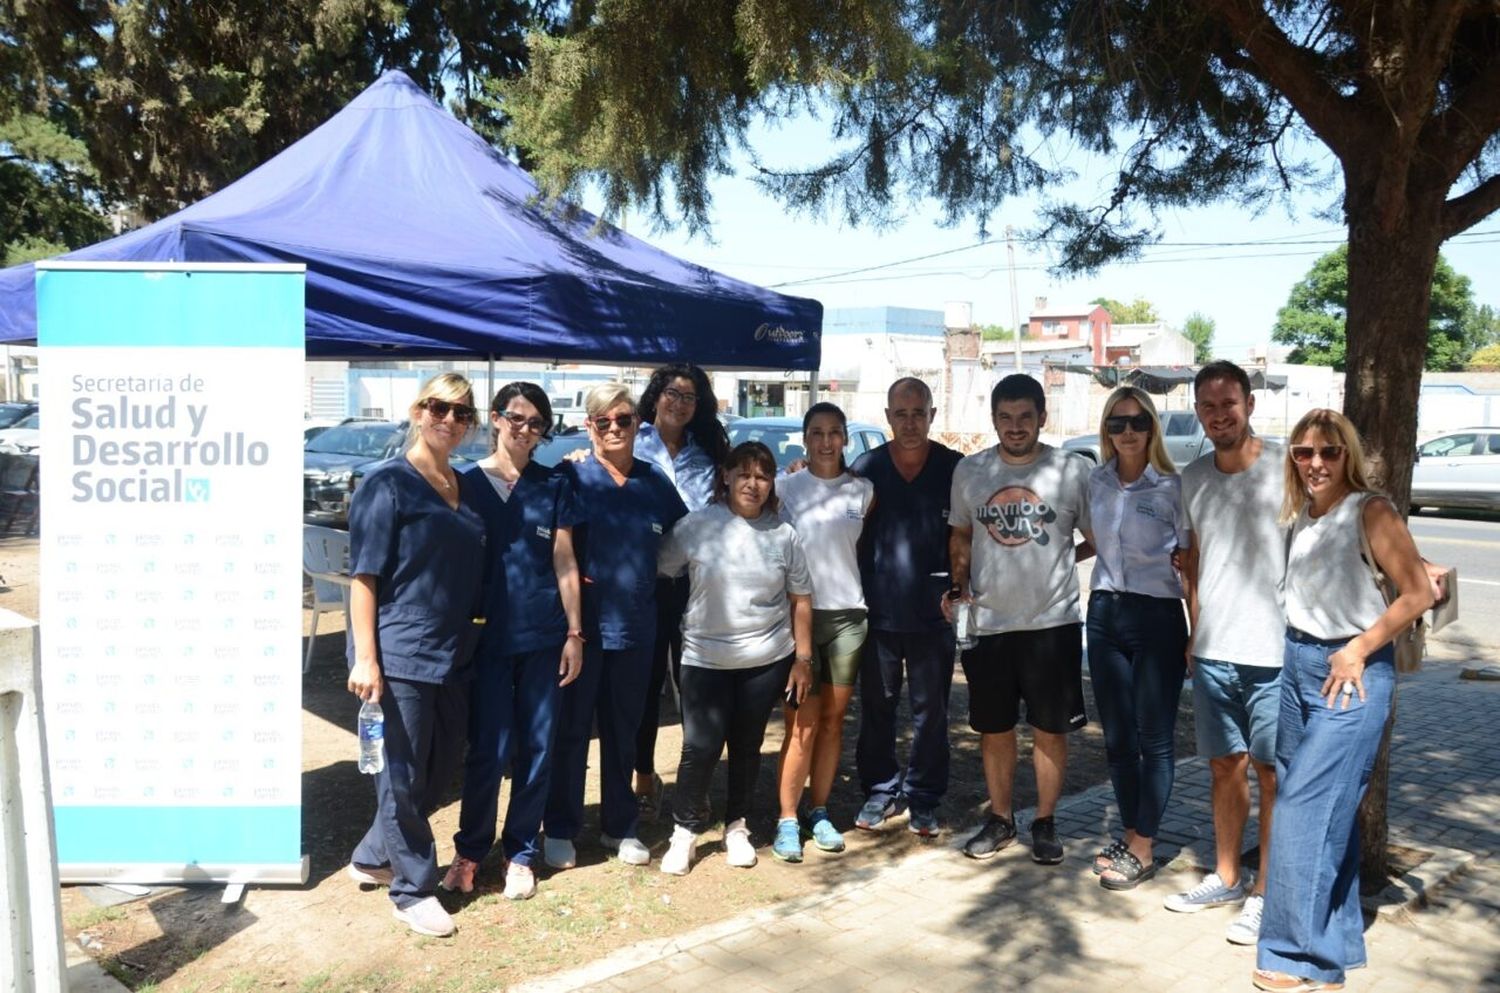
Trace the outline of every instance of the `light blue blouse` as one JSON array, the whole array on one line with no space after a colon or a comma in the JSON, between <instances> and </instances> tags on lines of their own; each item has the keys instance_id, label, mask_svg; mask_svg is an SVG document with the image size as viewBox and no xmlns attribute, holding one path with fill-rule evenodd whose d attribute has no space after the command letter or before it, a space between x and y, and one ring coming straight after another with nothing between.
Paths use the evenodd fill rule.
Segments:
<instances>
[{"instance_id":1,"label":"light blue blouse","mask_svg":"<svg viewBox=\"0 0 1500 993\"><path fill-rule=\"evenodd\" d=\"M1189 546L1189 529L1181 495L1180 476L1160 473L1148 464L1142 475L1129 485L1121 484L1115 459L1092 470L1089 482L1090 518L1097 557L1092 574L1091 589L1132 593L1161 598L1180 598L1184 595L1178 575L1170 562L1173 550Z\"/></svg>"},{"instance_id":2,"label":"light blue blouse","mask_svg":"<svg viewBox=\"0 0 1500 993\"><path fill-rule=\"evenodd\" d=\"M689 434L685 436L683 445L674 459L652 424L641 423L634 445L634 454L638 458L658 466L673 484L690 512L700 510L709 503L713 494L716 468L711 457Z\"/></svg>"}]
</instances>

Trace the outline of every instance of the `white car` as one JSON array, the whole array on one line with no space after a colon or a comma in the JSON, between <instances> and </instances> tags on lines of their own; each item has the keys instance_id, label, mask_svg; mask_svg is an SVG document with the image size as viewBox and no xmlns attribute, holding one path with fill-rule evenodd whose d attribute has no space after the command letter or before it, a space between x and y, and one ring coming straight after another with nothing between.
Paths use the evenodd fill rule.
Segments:
<instances>
[{"instance_id":1,"label":"white car","mask_svg":"<svg viewBox=\"0 0 1500 993\"><path fill-rule=\"evenodd\" d=\"M1462 429L1430 440L1419 446L1413 472L1410 503L1413 510L1423 507L1500 510L1500 427L1488 426Z\"/></svg>"},{"instance_id":2,"label":"white car","mask_svg":"<svg viewBox=\"0 0 1500 993\"><path fill-rule=\"evenodd\" d=\"M0 452L14 454L36 454L39 448L40 436L38 424L39 412L34 412L19 421L12 427L0 431Z\"/></svg>"}]
</instances>

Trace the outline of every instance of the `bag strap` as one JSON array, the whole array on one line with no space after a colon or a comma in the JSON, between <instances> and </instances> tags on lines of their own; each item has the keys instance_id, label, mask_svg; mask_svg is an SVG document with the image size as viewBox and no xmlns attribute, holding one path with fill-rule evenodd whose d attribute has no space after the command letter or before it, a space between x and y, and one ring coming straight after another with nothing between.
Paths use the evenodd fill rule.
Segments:
<instances>
[{"instance_id":1,"label":"bag strap","mask_svg":"<svg viewBox=\"0 0 1500 993\"><path fill-rule=\"evenodd\" d=\"M1358 528L1361 547L1361 556L1368 567L1376 586L1388 607L1394 599L1388 578L1379 567L1372 549L1365 524L1365 512L1367 504L1373 499L1383 499L1377 493L1367 492L1362 496L1358 510Z\"/></svg>"}]
</instances>

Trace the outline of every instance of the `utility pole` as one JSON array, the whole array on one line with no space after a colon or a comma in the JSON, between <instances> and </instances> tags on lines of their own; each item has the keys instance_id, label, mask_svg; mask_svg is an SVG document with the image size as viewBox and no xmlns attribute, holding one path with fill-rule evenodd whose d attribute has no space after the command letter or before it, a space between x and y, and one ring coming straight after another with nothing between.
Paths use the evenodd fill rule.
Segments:
<instances>
[{"instance_id":1,"label":"utility pole","mask_svg":"<svg viewBox=\"0 0 1500 993\"><path fill-rule=\"evenodd\" d=\"M1016 280L1013 235L1013 226L1007 225L1005 230L1007 243L1011 313L1011 327L1014 338L1014 370L1019 373L1023 371L1023 361Z\"/></svg>"}]
</instances>

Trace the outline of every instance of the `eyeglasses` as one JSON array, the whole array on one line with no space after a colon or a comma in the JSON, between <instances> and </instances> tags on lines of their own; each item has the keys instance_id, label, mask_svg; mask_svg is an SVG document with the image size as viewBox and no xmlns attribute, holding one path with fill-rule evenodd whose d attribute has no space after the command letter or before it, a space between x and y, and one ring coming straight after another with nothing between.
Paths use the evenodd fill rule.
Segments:
<instances>
[{"instance_id":1,"label":"eyeglasses","mask_svg":"<svg viewBox=\"0 0 1500 993\"><path fill-rule=\"evenodd\" d=\"M1292 460L1299 464L1306 464L1311 462L1315 453L1326 463L1337 461L1342 458L1345 452L1345 445L1327 445L1321 446L1297 445L1290 448Z\"/></svg>"},{"instance_id":2,"label":"eyeglasses","mask_svg":"<svg viewBox=\"0 0 1500 993\"><path fill-rule=\"evenodd\" d=\"M590 422L600 434L607 432L612 424L623 430L628 430L635 422L635 415L631 413L622 413L613 417L603 416L592 418Z\"/></svg>"},{"instance_id":3,"label":"eyeglasses","mask_svg":"<svg viewBox=\"0 0 1500 993\"><path fill-rule=\"evenodd\" d=\"M672 387L667 387L662 390L662 396L667 400L688 405L692 405L696 404L698 398L696 394L689 392L684 392Z\"/></svg>"},{"instance_id":4,"label":"eyeglasses","mask_svg":"<svg viewBox=\"0 0 1500 993\"><path fill-rule=\"evenodd\" d=\"M502 411L501 416L516 430L527 430L535 434L543 434L549 425L546 421L538 417L529 417L513 411Z\"/></svg>"},{"instance_id":5,"label":"eyeglasses","mask_svg":"<svg viewBox=\"0 0 1500 993\"><path fill-rule=\"evenodd\" d=\"M1105 418L1106 431L1111 435L1123 434L1127 427L1138 433L1144 433L1150 430L1152 423L1151 415L1144 413L1132 415L1118 415Z\"/></svg>"},{"instance_id":6,"label":"eyeglasses","mask_svg":"<svg viewBox=\"0 0 1500 993\"><path fill-rule=\"evenodd\" d=\"M443 420L451 413L455 421L461 424L474 422L477 412L474 406L446 401L434 398L429 398L423 402L422 406L428 411L435 420Z\"/></svg>"}]
</instances>

